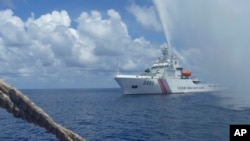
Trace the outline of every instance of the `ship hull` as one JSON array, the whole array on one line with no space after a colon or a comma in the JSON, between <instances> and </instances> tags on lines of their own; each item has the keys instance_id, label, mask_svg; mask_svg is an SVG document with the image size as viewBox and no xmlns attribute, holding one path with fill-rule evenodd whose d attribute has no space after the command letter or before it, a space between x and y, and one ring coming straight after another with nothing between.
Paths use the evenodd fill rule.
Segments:
<instances>
[{"instance_id":1,"label":"ship hull","mask_svg":"<svg viewBox=\"0 0 250 141\"><path fill-rule=\"evenodd\" d=\"M117 75L116 74L115 79L122 89L124 94L171 94L190 93L207 92L211 92L218 91L222 89L219 85L209 84L195 84L191 79L187 79L167 78L169 79L162 78L158 78L149 76L131 75Z\"/></svg>"},{"instance_id":2,"label":"ship hull","mask_svg":"<svg viewBox=\"0 0 250 141\"><path fill-rule=\"evenodd\" d=\"M129 76L125 77L120 76L116 76L115 79L122 89L125 95L126 94L161 94L162 92L162 91L157 81L157 79L148 78L130 77Z\"/></svg>"}]
</instances>

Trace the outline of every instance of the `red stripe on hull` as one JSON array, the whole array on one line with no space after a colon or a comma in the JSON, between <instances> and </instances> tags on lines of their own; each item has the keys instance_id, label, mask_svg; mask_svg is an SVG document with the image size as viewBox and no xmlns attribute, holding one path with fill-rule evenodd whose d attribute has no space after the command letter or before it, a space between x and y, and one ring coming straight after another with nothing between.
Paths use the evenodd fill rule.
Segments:
<instances>
[{"instance_id":1,"label":"red stripe on hull","mask_svg":"<svg viewBox=\"0 0 250 141\"><path fill-rule=\"evenodd\" d=\"M163 95L164 94L167 94L168 92L168 91L163 79L159 79L158 81L159 81L160 86L162 90Z\"/></svg>"}]
</instances>

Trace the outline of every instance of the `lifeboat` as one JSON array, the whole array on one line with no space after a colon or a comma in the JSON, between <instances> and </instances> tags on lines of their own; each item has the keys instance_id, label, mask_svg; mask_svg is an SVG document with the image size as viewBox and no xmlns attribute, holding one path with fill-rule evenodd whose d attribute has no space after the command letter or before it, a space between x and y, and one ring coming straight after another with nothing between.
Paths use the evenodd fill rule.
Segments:
<instances>
[{"instance_id":1,"label":"lifeboat","mask_svg":"<svg viewBox=\"0 0 250 141\"><path fill-rule=\"evenodd\" d=\"M185 71L182 71L182 76L187 76L185 77L191 76L191 71L187 70L183 70Z\"/></svg>"}]
</instances>

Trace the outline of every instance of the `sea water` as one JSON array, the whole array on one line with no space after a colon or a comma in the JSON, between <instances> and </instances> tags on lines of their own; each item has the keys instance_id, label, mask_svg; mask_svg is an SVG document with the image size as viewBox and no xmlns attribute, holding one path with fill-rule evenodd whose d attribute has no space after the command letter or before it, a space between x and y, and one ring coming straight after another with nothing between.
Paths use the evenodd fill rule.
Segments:
<instances>
[{"instance_id":1,"label":"sea water","mask_svg":"<svg viewBox=\"0 0 250 141\"><path fill-rule=\"evenodd\" d=\"M20 90L25 94L53 118L57 122L67 128L72 130L90 141L179 141L223 141L229 140L229 124L250 124L250 108L243 108L237 109L230 107L230 105L223 105L225 99L216 93L179 94L163 95L123 95L121 89L41 89L33 90ZM3 109L0 109L0 141L57 141L55 136L46 132L46 130L28 123L20 119L17 119Z\"/></svg>"}]
</instances>

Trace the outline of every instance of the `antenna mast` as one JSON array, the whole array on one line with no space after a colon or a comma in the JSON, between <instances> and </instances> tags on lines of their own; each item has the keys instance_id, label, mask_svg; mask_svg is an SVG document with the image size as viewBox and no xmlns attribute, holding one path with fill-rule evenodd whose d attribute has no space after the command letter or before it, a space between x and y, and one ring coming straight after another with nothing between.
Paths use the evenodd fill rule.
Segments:
<instances>
[{"instance_id":1,"label":"antenna mast","mask_svg":"<svg viewBox=\"0 0 250 141\"><path fill-rule=\"evenodd\" d=\"M117 56L117 74L119 74L119 58Z\"/></svg>"}]
</instances>

